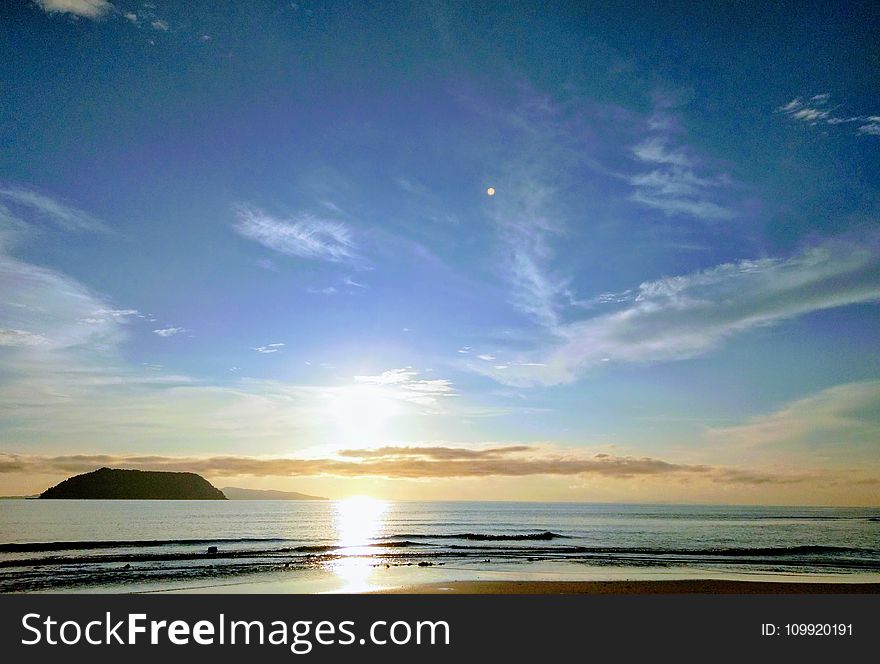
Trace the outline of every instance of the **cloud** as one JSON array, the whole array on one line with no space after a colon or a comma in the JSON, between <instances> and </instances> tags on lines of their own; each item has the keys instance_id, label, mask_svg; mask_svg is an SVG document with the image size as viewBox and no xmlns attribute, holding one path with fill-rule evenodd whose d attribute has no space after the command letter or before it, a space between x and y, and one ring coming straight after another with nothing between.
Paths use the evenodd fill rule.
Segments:
<instances>
[{"instance_id":1,"label":"cloud","mask_svg":"<svg viewBox=\"0 0 880 664\"><path fill-rule=\"evenodd\" d=\"M41 339L40 348L46 351L114 343L121 335L119 317L109 314L104 302L76 281L56 271L26 263L0 252L0 324L4 329L22 331L32 339Z\"/></svg>"},{"instance_id":2,"label":"cloud","mask_svg":"<svg viewBox=\"0 0 880 664\"><path fill-rule=\"evenodd\" d=\"M70 231L86 231L95 232L107 230L105 225L91 215L79 209L59 202L54 199L29 189L14 186L0 188L0 199L22 210L28 214L31 225L40 220L46 220L58 227Z\"/></svg>"},{"instance_id":3,"label":"cloud","mask_svg":"<svg viewBox=\"0 0 880 664\"><path fill-rule=\"evenodd\" d=\"M113 5L106 0L34 0L42 9L48 13L69 13L78 16L94 19L100 18L113 9Z\"/></svg>"},{"instance_id":4,"label":"cloud","mask_svg":"<svg viewBox=\"0 0 880 664\"><path fill-rule=\"evenodd\" d=\"M151 22L151 27L156 30L161 31L169 31L169 24L165 21L160 19L156 19Z\"/></svg>"},{"instance_id":5,"label":"cloud","mask_svg":"<svg viewBox=\"0 0 880 664\"><path fill-rule=\"evenodd\" d=\"M268 354L275 353L280 351L285 345L284 343L272 343L267 345L251 348L259 353Z\"/></svg>"},{"instance_id":6,"label":"cloud","mask_svg":"<svg viewBox=\"0 0 880 664\"><path fill-rule=\"evenodd\" d=\"M488 361L492 361L496 359L496 357L492 355L488 354L481 354L477 356L479 360Z\"/></svg>"},{"instance_id":7,"label":"cloud","mask_svg":"<svg viewBox=\"0 0 880 664\"><path fill-rule=\"evenodd\" d=\"M880 136L880 117L873 117L868 118L869 122L859 127L858 132L863 135L867 135Z\"/></svg>"},{"instance_id":8,"label":"cloud","mask_svg":"<svg viewBox=\"0 0 880 664\"><path fill-rule=\"evenodd\" d=\"M830 92L815 95L804 101L799 96L786 104L775 109L774 113L780 113L795 121L804 122L812 126L826 125L837 126L855 123L859 125L856 132L859 135L865 135L880 136L880 115L848 115L840 113L840 106L831 107L827 106L831 98Z\"/></svg>"},{"instance_id":9,"label":"cloud","mask_svg":"<svg viewBox=\"0 0 880 664\"><path fill-rule=\"evenodd\" d=\"M238 221L233 228L242 236L255 241L277 252L291 256L335 262L350 262L356 260L355 245L352 232L347 225L341 222L317 217L307 214L301 214L294 218L285 220L273 217L255 208L240 205L236 211Z\"/></svg>"},{"instance_id":10,"label":"cloud","mask_svg":"<svg viewBox=\"0 0 880 664\"><path fill-rule=\"evenodd\" d=\"M436 446L422 448L406 447L388 447L369 450L343 450L337 458L273 458L234 456L190 457L105 455L72 455L50 456L0 454L0 473L64 474L87 472L103 466L152 470L196 472L210 477L253 476L293 476L379 477L397 479L422 479L551 476L574 476L626 480L637 478L668 478L681 481L694 477L727 484L791 484L812 480L810 476L766 473L752 470L676 463L649 457L614 456L606 454L562 453L536 446L514 445L484 449Z\"/></svg>"},{"instance_id":11,"label":"cloud","mask_svg":"<svg viewBox=\"0 0 880 664\"><path fill-rule=\"evenodd\" d=\"M339 456L365 459L384 458L423 458L435 460L494 459L516 453L527 452L533 449L531 446L523 445L481 448L430 446L411 446L407 447L393 446L388 446L370 449L351 449L339 451Z\"/></svg>"},{"instance_id":12,"label":"cloud","mask_svg":"<svg viewBox=\"0 0 880 664\"><path fill-rule=\"evenodd\" d=\"M169 328L155 329L154 328L153 333L161 337L170 337L181 333L186 331L185 328L177 327L167 327Z\"/></svg>"},{"instance_id":13,"label":"cloud","mask_svg":"<svg viewBox=\"0 0 880 664\"><path fill-rule=\"evenodd\" d=\"M395 399L423 405L432 405L442 398L458 396L451 381L444 379L421 379L418 371L408 367L407 368L387 370L380 374L371 376L361 375L353 377L356 383L384 388L385 396Z\"/></svg>"},{"instance_id":14,"label":"cloud","mask_svg":"<svg viewBox=\"0 0 880 664\"><path fill-rule=\"evenodd\" d=\"M667 139L660 137L651 137L633 147L632 150L636 158L643 162L651 164L658 164L676 166L681 168L686 167L690 167L694 165L694 160L682 151L669 148Z\"/></svg>"},{"instance_id":15,"label":"cloud","mask_svg":"<svg viewBox=\"0 0 880 664\"><path fill-rule=\"evenodd\" d=\"M635 174L627 178L635 190L630 200L645 206L660 210L669 216L688 216L706 221L716 221L732 219L736 216L732 210L712 200L718 196L721 188L732 184L727 177L703 177L697 174L698 160L680 148L670 148L670 136L663 134L650 137L632 148L633 154L638 161L650 166L651 170ZM656 131L666 131L666 125L649 124Z\"/></svg>"},{"instance_id":16,"label":"cloud","mask_svg":"<svg viewBox=\"0 0 880 664\"><path fill-rule=\"evenodd\" d=\"M505 270L514 287L513 304L544 327L558 324L558 302L567 290L568 280L555 274L552 267L554 254L551 244L552 239L565 235L559 211L553 201L556 196L556 188L549 183L552 177L541 169L523 167L522 173L512 173L507 182L500 183L506 195L493 197L492 213L503 248Z\"/></svg>"},{"instance_id":17,"label":"cloud","mask_svg":"<svg viewBox=\"0 0 880 664\"><path fill-rule=\"evenodd\" d=\"M685 215L709 221L716 220L727 220L735 217L735 213L724 207L709 201L701 200L693 200L671 196L656 196L638 189L632 196L633 201L662 211L668 215Z\"/></svg>"},{"instance_id":18,"label":"cloud","mask_svg":"<svg viewBox=\"0 0 880 664\"><path fill-rule=\"evenodd\" d=\"M642 283L629 301L616 311L558 326L556 332L563 341L553 349L538 351L495 378L513 385L553 384L573 381L584 371L604 361L623 362L649 362L684 359L701 355L717 347L733 335L816 311L880 299L880 238L872 236L861 242L845 240L828 241L806 249L788 258L766 258L727 263L704 271ZM522 366L534 361L547 366Z\"/></svg>"},{"instance_id":19,"label":"cloud","mask_svg":"<svg viewBox=\"0 0 880 664\"><path fill-rule=\"evenodd\" d=\"M837 385L794 401L773 412L751 418L743 424L708 429L706 436L713 444L730 444L746 448L779 449L797 447L802 453L809 450L826 455L830 454L839 459L844 450L850 459L855 455L869 461L876 461L878 436L880 436L880 381L875 380Z\"/></svg>"},{"instance_id":20,"label":"cloud","mask_svg":"<svg viewBox=\"0 0 880 664\"><path fill-rule=\"evenodd\" d=\"M335 287L331 286L320 288L308 288L307 292L314 294L333 295L338 293L338 291Z\"/></svg>"},{"instance_id":21,"label":"cloud","mask_svg":"<svg viewBox=\"0 0 880 664\"><path fill-rule=\"evenodd\" d=\"M20 346L24 347L31 346L40 346L48 344L49 340L44 336L23 330L0 328L0 346Z\"/></svg>"}]
</instances>

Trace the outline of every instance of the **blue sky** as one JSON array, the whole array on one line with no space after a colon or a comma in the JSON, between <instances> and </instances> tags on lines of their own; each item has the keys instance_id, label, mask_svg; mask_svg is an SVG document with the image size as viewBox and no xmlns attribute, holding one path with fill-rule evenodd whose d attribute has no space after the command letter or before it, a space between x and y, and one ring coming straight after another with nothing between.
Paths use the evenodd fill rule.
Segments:
<instances>
[{"instance_id":1,"label":"blue sky","mask_svg":"<svg viewBox=\"0 0 880 664\"><path fill-rule=\"evenodd\" d=\"M8 494L38 490L55 478L101 465L196 469L217 482L306 490L337 496L366 492L390 497L859 503L880 502L880 307L880 97L877 93L877 6L774 2L773 7L559 3L256 3L23 0L3 6L0 129L0 485Z\"/></svg>"}]
</instances>

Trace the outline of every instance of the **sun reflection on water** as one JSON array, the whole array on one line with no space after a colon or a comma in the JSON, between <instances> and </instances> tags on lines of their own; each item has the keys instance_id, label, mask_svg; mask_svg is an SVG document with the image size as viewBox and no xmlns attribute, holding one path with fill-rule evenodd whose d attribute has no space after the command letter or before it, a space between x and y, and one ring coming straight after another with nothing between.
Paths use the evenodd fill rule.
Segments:
<instances>
[{"instance_id":1,"label":"sun reflection on water","mask_svg":"<svg viewBox=\"0 0 880 664\"><path fill-rule=\"evenodd\" d=\"M359 496L337 501L334 505L334 522L337 544L341 549L337 552L344 557L331 562L329 567L343 583L342 592L363 592L377 587L370 581L375 569L376 559L370 555L372 552L369 545L374 539L382 535L384 528L384 520L388 505L386 501Z\"/></svg>"}]
</instances>

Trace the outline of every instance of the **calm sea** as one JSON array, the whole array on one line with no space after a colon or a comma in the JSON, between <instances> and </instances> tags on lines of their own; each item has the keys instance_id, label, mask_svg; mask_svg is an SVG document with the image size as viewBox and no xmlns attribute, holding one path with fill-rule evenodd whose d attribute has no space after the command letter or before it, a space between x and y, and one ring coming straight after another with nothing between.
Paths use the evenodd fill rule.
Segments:
<instances>
[{"instance_id":1,"label":"calm sea","mask_svg":"<svg viewBox=\"0 0 880 664\"><path fill-rule=\"evenodd\" d=\"M364 498L339 501L67 501L7 500L0 502L0 592L102 588L119 590L227 583L269 574L288 580L323 571L356 580L406 566L416 580L421 572L453 578L500 570L529 579L551 571L585 579L607 577L608 570L681 571L706 575L775 574L795 580L810 575L835 576L843 581L880 575L880 509L789 507L749 507L477 502L386 502Z\"/></svg>"}]
</instances>

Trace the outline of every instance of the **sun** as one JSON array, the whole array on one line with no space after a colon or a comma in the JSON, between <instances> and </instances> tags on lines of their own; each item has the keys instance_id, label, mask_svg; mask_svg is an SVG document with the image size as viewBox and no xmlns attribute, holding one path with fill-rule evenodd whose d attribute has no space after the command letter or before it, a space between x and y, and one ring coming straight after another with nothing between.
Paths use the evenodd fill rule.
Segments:
<instances>
[{"instance_id":1,"label":"sun","mask_svg":"<svg viewBox=\"0 0 880 664\"><path fill-rule=\"evenodd\" d=\"M401 411L398 402L390 396L384 388L370 385L360 385L340 389L329 405L329 414L339 434L343 437L342 444L352 444L363 445L373 443L388 435L388 422Z\"/></svg>"},{"instance_id":2,"label":"sun","mask_svg":"<svg viewBox=\"0 0 880 664\"><path fill-rule=\"evenodd\" d=\"M489 187L486 192L489 197L490 195L490 197L495 195L496 191L493 187Z\"/></svg>"}]
</instances>

